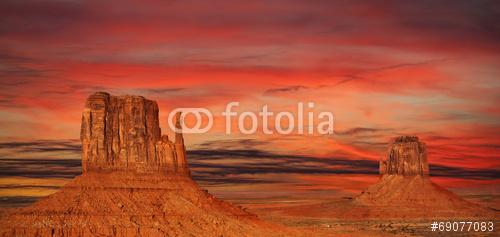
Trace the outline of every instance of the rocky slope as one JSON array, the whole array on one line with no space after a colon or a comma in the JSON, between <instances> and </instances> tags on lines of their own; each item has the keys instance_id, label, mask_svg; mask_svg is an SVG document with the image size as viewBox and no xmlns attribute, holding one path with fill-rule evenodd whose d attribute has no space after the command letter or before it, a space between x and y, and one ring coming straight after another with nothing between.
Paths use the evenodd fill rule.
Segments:
<instances>
[{"instance_id":1,"label":"rocky slope","mask_svg":"<svg viewBox=\"0 0 500 237\"><path fill-rule=\"evenodd\" d=\"M139 96L129 96L117 97L104 93L96 93L88 98L83 114L81 134L83 174L73 180L56 193L40 200L31 206L12 210L0 220L0 236L242 236L278 236L301 235L301 233L292 231L260 221L256 216L230 204L219 200L200 188L191 178L187 164L182 134L176 134L176 141L171 143L166 136L161 135L158 119L158 107L156 103Z\"/></svg>"}]
</instances>

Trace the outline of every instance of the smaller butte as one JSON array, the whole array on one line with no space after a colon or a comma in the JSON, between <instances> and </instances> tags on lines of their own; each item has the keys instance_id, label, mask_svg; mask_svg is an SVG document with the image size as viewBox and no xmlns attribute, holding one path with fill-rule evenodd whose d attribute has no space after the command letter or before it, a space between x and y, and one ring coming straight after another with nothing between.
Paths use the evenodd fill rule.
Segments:
<instances>
[{"instance_id":1,"label":"smaller butte","mask_svg":"<svg viewBox=\"0 0 500 237\"><path fill-rule=\"evenodd\" d=\"M294 216L298 215L314 217L324 217L344 219L389 219L412 218L419 219L432 218L485 218L497 215L494 210L487 209L465 200L431 181L428 162L426 145L415 136L402 136L394 139L388 148L388 153L386 158L380 161L379 171L380 175L379 181L350 200L333 200L327 203L300 206L287 209L284 212Z\"/></svg>"}]
</instances>

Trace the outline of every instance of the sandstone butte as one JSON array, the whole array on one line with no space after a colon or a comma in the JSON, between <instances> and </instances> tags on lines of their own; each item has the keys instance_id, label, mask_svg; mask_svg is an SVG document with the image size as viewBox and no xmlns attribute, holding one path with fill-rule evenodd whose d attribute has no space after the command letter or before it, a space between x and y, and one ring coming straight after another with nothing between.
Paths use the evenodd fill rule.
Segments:
<instances>
[{"instance_id":1,"label":"sandstone butte","mask_svg":"<svg viewBox=\"0 0 500 237\"><path fill-rule=\"evenodd\" d=\"M166 135L162 135L159 124L157 103L140 96L114 96L99 91L87 99L83 113L81 131L82 153L82 175L75 178L56 193L42 199L30 206L11 210L0 221L0 236L243 236L279 236L302 235L301 233L260 221L256 216L226 202L219 200L198 186L191 178L186 159L186 154L182 133L177 133L173 142ZM179 116L177 116L177 127L179 124Z\"/></svg>"},{"instance_id":2,"label":"sandstone butte","mask_svg":"<svg viewBox=\"0 0 500 237\"><path fill-rule=\"evenodd\" d=\"M333 200L332 202L296 207L283 211L290 215L298 215L316 217L330 217L346 219L395 219L404 218L425 219L448 218L486 218L496 216L495 212L465 200L432 182L430 176L426 145L414 136L402 136L394 139L389 147L386 159L381 160L379 166L380 180L350 200Z\"/></svg>"}]
</instances>

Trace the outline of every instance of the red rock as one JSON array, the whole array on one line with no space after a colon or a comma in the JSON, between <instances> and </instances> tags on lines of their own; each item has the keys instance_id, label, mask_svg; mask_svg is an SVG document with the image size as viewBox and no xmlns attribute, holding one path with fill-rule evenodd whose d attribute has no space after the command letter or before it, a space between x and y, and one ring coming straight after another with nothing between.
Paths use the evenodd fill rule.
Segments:
<instances>
[{"instance_id":1,"label":"red rock","mask_svg":"<svg viewBox=\"0 0 500 237\"><path fill-rule=\"evenodd\" d=\"M188 174L184 143L181 134L177 134L175 143L168 141L168 136L161 136L161 130L159 126L158 111L158 106L156 102L148 100L141 96L113 96L103 92L99 92L90 96L86 102L82 118L81 134L82 148L82 166L84 172L108 170L127 170L141 172L161 170L174 173ZM175 118L180 119L180 115Z\"/></svg>"},{"instance_id":2,"label":"red rock","mask_svg":"<svg viewBox=\"0 0 500 237\"><path fill-rule=\"evenodd\" d=\"M429 168L425 143L419 141L418 137L410 136L403 136L395 139L389 148L387 160L382 160L380 163L380 175L396 175L411 176L416 175L425 176L429 176Z\"/></svg>"},{"instance_id":3,"label":"red rock","mask_svg":"<svg viewBox=\"0 0 500 237\"><path fill-rule=\"evenodd\" d=\"M186 155L186 151L184 143L183 134L180 132L176 132L175 142L174 147L175 145L175 153L177 157L177 168L179 173L188 175L190 174L187 162ZM177 113L179 114L176 114L176 128L178 131L182 129L181 124L181 113Z\"/></svg>"}]
</instances>

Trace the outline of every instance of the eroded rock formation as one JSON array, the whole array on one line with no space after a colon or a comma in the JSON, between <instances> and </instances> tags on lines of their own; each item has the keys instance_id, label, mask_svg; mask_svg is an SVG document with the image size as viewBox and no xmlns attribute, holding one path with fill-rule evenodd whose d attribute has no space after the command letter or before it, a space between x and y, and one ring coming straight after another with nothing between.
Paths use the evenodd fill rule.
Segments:
<instances>
[{"instance_id":1,"label":"eroded rock formation","mask_svg":"<svg viewBox=\"0 0 500 237\"><path fill-rule=\"evenodd\" d=\"M141 96L113 96L104 92L99 92L90 96L86 102L82 117L81 133L82 149L82 166L84 172L107 170L124 170L140 172L160 171L183 174L189 174L186 160L184 143L181 133L176 134L176 142L170 142L167 135L161 135L158 116L158 106L156 102L148 100ZM175 118L180 120L180 115Z\"/></svg>"},{"instance_id":2,"label":"eroded rock formation","mask_svg":"<svg viewBox=\"0 0 500 237\"><path fill-rule=\"evenodd\" d=\"M430 178L426 147L425 143L421 142L417 136L402 136L394 139L389 146L388 152L386 160L380 162L380 169L381 179L375 184L369 187L358 196L354 198L353 203L358 210L359 216L384 217L439 217L462 216L472 216L489 215L485 210L477 205L466 201L449 191L432 182Z\"/></svg>"},{"instance_id":3,"label":"eroded rock formation","mask_svg":"<svg viewBox=\"0 0 500 237\"><path fill-rule=\"evenodd\" d=\"M296 235L294 231L277 229L259 220L256 216L226 202L219 200L198 186L190 177L182 134L175 133L175 142L171 142L166 135L161 135L158 120L158 107L156 103L139 96L113 96L102 92L91 95L88 99L84 109L81 129L83 174L72 180L56 193L42 199L30 206L11 210L0 218L0 236L184 236L281 236ZM176 115L178 129L180 126L180 114Z\"/></svg>"},{"instance_id":4,"label":"eroded rock formation","mask_svg":"<svg viewBox=\"0 0 500 237\"><path fill-rule=\"evenodd\" d=\"M496 214L476 204L467 201L447 190L432 182L429 175L429 165L427 160L426 145L414 136L402 136L394 139L389 146L387 157L380 162L380 179L375 183L350 200L340 200L317 204L297 206L285 210L286 214L322 218L329 217L349 219L359 219L414 218L418 219L423 218L427 219L468 217L479 218L489 218Z\"/></svg>"},{"instance_id":5,"label":"eroded rock formation","mask_svg":"<svg viewBox=\"0 0 500 237\"><path fill-rule=\"evenodd\" d=\"M412 176L416 175L425 176L429 176L429 167L427 159L427 152L425 143L419 141L418 137L414 136L402 136L394 139L394 142L389 147L387 159L380 161L380 175L395 175Z\"/></svg>"}]
</instances>

